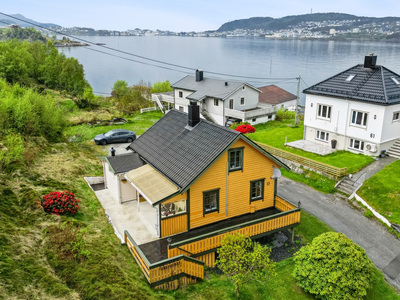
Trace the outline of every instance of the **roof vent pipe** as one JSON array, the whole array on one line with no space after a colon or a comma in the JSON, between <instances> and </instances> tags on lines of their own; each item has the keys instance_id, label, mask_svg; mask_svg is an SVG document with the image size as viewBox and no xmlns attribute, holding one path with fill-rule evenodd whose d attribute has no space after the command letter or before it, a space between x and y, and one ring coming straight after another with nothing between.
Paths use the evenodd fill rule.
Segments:
<instances>
[{"instance_id":1,"label":"roof vent pipe","mask_svg":"<svg viewBox=\"0 0 400 300\"><path fill-rule=\"evenodd\" d=\"M111 156L115 156L116 151L112 146L110 152L111 152Z\"/></svg>"},{"instance_id":2,"label":"roof vent pipe","mask_svg":"<svg viewBox=\"0 0 400 300\"><path fill-rule=\"evenodd\" d=\"M201 69L197 69L196 72L196 81L198 82L203 80L203 70Z\"/></svg>"},{"instance_id":3,"label":"roof vent pipe","mask_svg":"<svg viewBox=\"0 0 400 300\"><path fill-rule=\"evenodd\" d=\"M190 101L190 105L188 107L188 126L193 127L197 125L200 121L200 111L196 101Z\"/></svg>"},{"instance_id":4,"label":"roof vent pipe","mask_svg":"<svg viewBox=\"0 0 400 300\"><path fill-rule=\"evenodd\" d=\"M365 57L364 64L364 68L371 68L371 69L375 68L377 60L377 56L372 53L366 56Z\"/></svg>"}]
</instances>

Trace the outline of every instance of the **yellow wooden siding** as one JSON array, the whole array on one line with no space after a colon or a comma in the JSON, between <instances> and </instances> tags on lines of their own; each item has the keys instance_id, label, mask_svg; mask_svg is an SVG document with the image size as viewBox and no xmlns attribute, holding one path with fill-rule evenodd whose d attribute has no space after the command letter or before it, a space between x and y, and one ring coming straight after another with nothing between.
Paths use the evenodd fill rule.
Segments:
<instances>
[{"instance_id":1,"label":"yellow wooden siding","mask_svg":"<svg viewBox=\"0 0 400 300\"><path fill-rule=\"evenodd\" d=\"M287 226L301 222L300 221L300 211L295 211L295 212L273 219L265 221L229 232L207 238L184 245L182 245L178 248L168 249L168 259L181 254L187 255L187 251L188 252L195 254L204 252L213 249L217 248L221 246L222 239L225 235L239 233L243 235L254 236Z\"/></svg>"},{"instance_id":2,"label":"yellow wooden siding","mask_svg":"<svg viewBox=\"0 0 400 300\"><path fill-rule=\"evenodd\" d=\"M161 219L161 237L165 237L182 232L187 231L187 214L183 215L165 219Z\"/></svg>"},{"instance_id":3,"label":"yellow wooden siding","mask_svg":"<svg viewBox=\"0 0 400 300\"><path fill-rule=\"evenodd\" d=\"M214 252L209 253L195 258L202 261L206 263L207 266L211 268L215 266L215 257L216 253Z\"/></svg>"},{"instance_id":4,"label":"yellow wooden siding","mask_svg":"<svg viewBox=\"0 0 400 300\"><path fill-rule=\"evenodd\" d=\"M161 203L164 204L171 203L179 201L186 200L187 198L187 194L186 191L183 195L179 194L168 200Z\"/></svg>"},{"instance_id":5,"label":"yellow wooden siding","mask_svg":"<svg viewBox=\"0 0 400 300\"><path fill-rule=\"evenodd\" d=\"M178 288L180 286L188 285L188 284L197 282L197 279L193 279L186 276L179 279L174 280L154 287L155 289L174 290Z\"/></svg>"},{"instance_id":6,"label":"yellow wooden siding","mask_svg":"<svg viewBox=\"0 0 400 300\"><path fill-rule=\"evenodd\" d=\"M228 214L225 213L226 201L226 188L228 153L227 151L190 187L190 228L194 228L251 212L273 206L274 182L271 178L273 169L272 165L278 166L274 162L244 141L239 139L231 148L244 147L243 171L240 170L229 173L228 198ZM203 191L211 190L219 188L219 212L208 213L203 216ZM255 201L250 203L250 181L265 178L264 187L264 199Z\"/></svg>"},{"instance_id":7,"label":"yellow wooden siding","mask_svg":"<svg viewBox=\"0 0 400 300\"><path fill-rule=\"evenodd\" d=\"M276 196L275 207L280 210L284 212L287 211L294 209L295 207L294 205L286 201L280 197L278 196Z\"/></svg>"}]
</instances>

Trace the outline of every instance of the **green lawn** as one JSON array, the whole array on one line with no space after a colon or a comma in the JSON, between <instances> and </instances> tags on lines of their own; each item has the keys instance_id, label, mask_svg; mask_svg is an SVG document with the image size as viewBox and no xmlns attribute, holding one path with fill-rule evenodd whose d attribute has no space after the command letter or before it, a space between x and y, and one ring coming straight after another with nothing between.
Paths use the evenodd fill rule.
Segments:
<instances>
[{"instance_id":1,"label":"green lawn","mask_svg":"<svg viewBox=\"0 0 400 300\"><path fill-rule=\"evenodd\" d=\"M292 274L294 267L294 261L290 258L276 264L276 268L277 276L272 278L265 282L253 282L245 284L241 290L241 295L239 299L254 300L262 299L277 300L283 300L292 299L296 300L317 299L312 295L305 292L298 286ZM217 275L209 270L204 281L174 291L166 292L175 299L182 300L194 299L199 300L230 299L238 299L235 294L234 286L225 275ZM310 243L315 237L325 232L334 231L331 227L304 211L302 211L301 220L301 225L295 228L296 234L300 235L306 243ZM391 286L386 283L382 274L379 270L375 269L373 274L372 283L372 287L368 293L366 300L388 299L389 300L399 300L400 297Z\"/></svg>"},{"instance_id":2,"label":"green lawn","mask_svg":"<svg viewBox=\"0 0 400 300\"><path fill-rule=\"evenodd\" d=\"M358 190L358 194L370 205L381 214L387 218L392 223L400 224L400 160L397 160L380 171L364 182L363 186Z\"/></svg>"},{"instance_id":3,"label":"green lawn","mask_svg":"<svg viewBox=\"0 0 400 300\"><path fill-rule=\"evenodd\" d=\"M248 135L251 139L292 153L318 161L329 165L341 168L347 167L347 173L350 174L358 171L372 162L374 158L360 154L356 154L345 151L337 151L331 154L324 156L285 146L285 140L287 137L287 142L290 142L302 139L303 135L304 126L300 125L296 127L287 126L287 124L293 124L293 120L284 120L283 122L273 121L258 125L255 124L256 132Z\"/></svg>"},{"instance_id":4,"label":"green lawn","mask_svg":"<svg viewBox=\"0 0 400 300\"><path fill-rule=\"evenodd\" d=\"M64 132L65 136L69 138L75 136L81 141L92 140L96 135L108 132L109 130L116 129L126 129L134 131L139 135L143 134L147 129L163 116L162 112L156 111L148 112L141 114L136 112L133 117L128 117L128 122L124 124L120 125L100 126L90 126L86 124L79 125L67 127Z\"/></svg>"}]
</instances>

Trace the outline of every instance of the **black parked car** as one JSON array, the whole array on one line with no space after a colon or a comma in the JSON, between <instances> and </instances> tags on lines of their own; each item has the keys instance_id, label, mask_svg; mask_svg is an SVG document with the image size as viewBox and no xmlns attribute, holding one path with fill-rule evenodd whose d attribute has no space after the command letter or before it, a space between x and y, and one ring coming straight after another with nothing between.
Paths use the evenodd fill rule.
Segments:
<instances>
[{"instance_id":1,"label":"black parked car","mask_svg":"<svg viewBox=\"0 0 400 300\"><path fill-rule=\"evenodd\" d=\"M127 142L129 143L133 142L136 138L136 132L130 131L131 130L119 129L114 129L104 134L100 134L95 137L94 140L96 144L101 145L105 145L111 143L121 142L123 143Z\"/></svg>"}]
</instances>

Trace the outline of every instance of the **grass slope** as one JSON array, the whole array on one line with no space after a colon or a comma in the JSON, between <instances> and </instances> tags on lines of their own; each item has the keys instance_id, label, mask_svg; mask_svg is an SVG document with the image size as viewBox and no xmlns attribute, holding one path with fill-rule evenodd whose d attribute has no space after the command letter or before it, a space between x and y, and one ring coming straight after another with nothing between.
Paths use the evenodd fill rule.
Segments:
<instances>
[{"instance_id":1,"label":"grass slope","mask_svg":"<svg viewBox=\"0 0 400 300\"><path fill-rule=\"evenodd\" d=\"M393 162L364 182L363 186L356 192L375 209L392 223L400 224L400 160Z\"/></svg>"}]
</instances>

